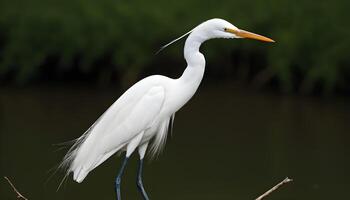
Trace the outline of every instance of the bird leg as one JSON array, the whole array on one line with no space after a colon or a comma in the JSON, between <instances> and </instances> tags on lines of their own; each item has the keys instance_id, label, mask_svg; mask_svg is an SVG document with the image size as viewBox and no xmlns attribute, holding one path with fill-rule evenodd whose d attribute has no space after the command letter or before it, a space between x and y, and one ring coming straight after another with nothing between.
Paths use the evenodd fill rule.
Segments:
<instances>
[{"instance_id":1,"label":"bird leg","mask_svg":"<svg viewBox=\"0 0 350 200\"><path fill-rule=\"evenodd\" d=\"M137 181L137 186L142 195L144 200L149 200L149 198L144 188L142 179L143 165L143 159L140 159L139 164L138 170Z\"/></svg>"},{"instance_id":2,"label":"bird leg","mask_svg":"<svg viewBox=\"0 0 350 200\"><path fill-rule=\"evenodd\" d=\"M117 177L116 176L115 185L116 194L117 196L117 200L121 200L121 192L120 188L121 182L121 178L122 176L128 161L129 157L126 156L123 162L120 170Z\"/></svg>"}]
</instances>

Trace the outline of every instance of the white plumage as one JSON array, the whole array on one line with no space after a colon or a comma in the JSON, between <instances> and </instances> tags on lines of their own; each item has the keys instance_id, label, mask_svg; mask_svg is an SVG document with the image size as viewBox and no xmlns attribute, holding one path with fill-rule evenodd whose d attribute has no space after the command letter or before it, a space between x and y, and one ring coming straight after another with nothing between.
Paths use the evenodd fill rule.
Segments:
<instances>
[{"instance_id":1,"label":"white plumage","mask_svg":"<svg viewBox=\"0 0 350 200\"><path fill-rule=\"evenodd\" d=\"M75 142L63 160L62 165L67 167L67 174L73 171L75 181L82 182L89 172L98 166L115 153L122 151L126 151L127 158L138 148L140 159L144 158L149 142L154 141L151 145L151 152L153 155L160 151L164 145L166 140L169 124L174 115L193 95L196 91L204 75L205 63L205 58L199 51L201 44L205 41L212 38L240 38L244 37L268 41L268 38L240 30L225 20L219 19L213 19L205 22L190 31L184 47L184 56L187 62L187 67L181 77L177 79L173 79L159 75L150 76L138 82L130 88Z\"/></svg>"},{"instance_id":2,"label":"white plumage","mask_svg":"<svg viewBox=\"0 0 350 200\"><path fill-rule=\"evenodd\" d=\"M154 154L158 152L165 141L168 126L170 119L172 113L168 114L167 109L163 109L166 98L165 87L161 85L165 83L174 82L174 80L161 76L151 76L140 81L133 86L128 90L102 115L76 143L71 150L66 156L64 162L69 165L69 171L73 172L75 181L80 182L85 178L88 173L118 151L123 150L127 150L127 156L130 156L138 146L146 148L150 139L154 136L156 136L153 144ZM141 152L142 158L146 152ZM145 151L141 148L140 150Z\"/></svg>"}]
</instances>

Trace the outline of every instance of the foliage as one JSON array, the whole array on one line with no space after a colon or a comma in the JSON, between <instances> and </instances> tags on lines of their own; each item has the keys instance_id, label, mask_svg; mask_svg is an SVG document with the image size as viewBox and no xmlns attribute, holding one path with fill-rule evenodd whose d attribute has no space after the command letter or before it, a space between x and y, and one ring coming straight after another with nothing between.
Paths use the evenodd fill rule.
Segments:
<instances>
[{"instance_id":1,"label":"foliage","mask_svg":"<svg viewBox=\"0 0 350 200\"><path fill-rule=\"evenodd\" d=\"M221 42L215 42L216 48L205 48L205 52L212 59L211 63L220 62L224 56L232 55L238 52L246 56L246 60L253 59L251 52L259 52L265 59L263 72L269 74L267 80L276 79L283 90L289 91L296 87L306 91L311 91L319 84L324 91L331 91L337 88L346 88L348 83L346 79L350 77L350 69L348 55L350 44L350 30L347 20L350 16L347 10L349 3L344 0L336 0L331 3L326 1L290 1L284 0L246 1L242 0L230 1L189 0L185 1L154 1L78 0L45 1L37 0L28 1L22 0L0 1L0 78L12 76L11 81L23 83L40 78L42 67L49 67L52 72L59 74L76 70L85 74L95 70L101 74L119 71L129 74L139 74L145 66L149 66L153 61L153 55L157 48L167 41L180 35L199 23L209 18L218 17L226 19L239 27L269 36L278 42L273 45L257 45L251 42L236 42L232 45L228 45ZM168 59L177 59L181 56L178 51L168 50L167 55ZM233 63L221 63L220 67L211 70L225 70ZM251 62L239 62L245 66Z\"/></svg>"}]
</instances>

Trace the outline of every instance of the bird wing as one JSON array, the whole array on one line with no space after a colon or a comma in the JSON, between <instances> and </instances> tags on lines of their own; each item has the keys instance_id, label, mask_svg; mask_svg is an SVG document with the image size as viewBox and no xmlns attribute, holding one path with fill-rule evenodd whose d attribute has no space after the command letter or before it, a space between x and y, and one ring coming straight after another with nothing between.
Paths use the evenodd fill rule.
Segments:
<instances>
[{"instance_id":1,"label":"bird wing","mask_svg":"<svg viewBox=\"0 0 350 200\"><path fill-rule=\"evenodd\" d=\"M107 159L112 155L124 147L141 132L150 127L159 113L163 105L165 97L165 91L163 87L159 86L148 86L145 81L144 84L136 84L123 94L87 131L83 136L79 138L64 158L62 166L63 165L69 166L67 172L74 172L74 179L81 182L89 172Z\"/></svg>"},{"instance_id":2,"label":"bird wing","mask_svg":"<svg viewBox=\"0 0 350 200\"><path fill-rule=\"evenodd\" d=\"M122 123L115 129L111 130L111 134L106 135L103 139L103 145L100 146L106 151L113 151L118 145L110 141L118 141L123 144L128 143L133 139L139 134L144 131L150 128L153 124L160 111L163 106L164 101L165 97L165 92L163 87L159 86L155 86L150 89L133 107L128 113L125 117Z\"/></svg>"}]
</instances>

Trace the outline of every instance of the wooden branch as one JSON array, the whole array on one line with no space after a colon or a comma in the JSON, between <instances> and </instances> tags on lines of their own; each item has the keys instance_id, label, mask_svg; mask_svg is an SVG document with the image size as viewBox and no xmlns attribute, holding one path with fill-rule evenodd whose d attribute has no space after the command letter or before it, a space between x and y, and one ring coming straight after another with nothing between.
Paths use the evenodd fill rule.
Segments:
<instances>
[{"instance_id":1,"label":"wooden branch","mask_svg":"<svg viewBox=\"0 0 350 200\"><path fill-rule=\"evenodd\" d=\"M273 192L283 185L285 184L293 181L294 180L290 179L288 177L286 178L281 182L276 185L266 192L254 200L261 200L268 196Z\"/></svg>"},{"instance_id":2,"label":"wooden branch","mask_svg":"<svg viewBox=\"0 0 350 200\"><path fill-rule=\"evenodd\" d=\"M285 184L293 181L294 180L290 179L287 177L282 181L263 194L254 200L261 200L268 196L273 192L277 190L277 189ZM16 193L17 197L17 199L28 200L28 199L21 194L16 188L12 182L11 182L9 178L5 176L4 178L6 179L8 183L12 188L15 193Z\"/></svg>"},{"instance_id":3,"label":"wooden branch","mask_svg":"<svg viewBox=\"0 0 350 200\"><path fill-rule=\"evenodd\" d=\"M11 182L9 178L5 176L6 177L4 177L12 188L16 194L17 195L17 199L28 200L28 199L21 194L16 188L12 182Z\"/></svg>"}]
</instances>

